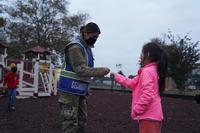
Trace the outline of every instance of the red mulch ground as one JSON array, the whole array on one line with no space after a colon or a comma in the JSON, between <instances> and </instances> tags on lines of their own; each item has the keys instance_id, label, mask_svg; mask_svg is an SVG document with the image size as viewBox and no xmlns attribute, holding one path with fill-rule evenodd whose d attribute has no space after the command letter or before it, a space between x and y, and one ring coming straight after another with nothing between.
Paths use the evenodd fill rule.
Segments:
<instances>
[{"instance_id":1,"label":"red mulch ground","mask_svg":"<svg viewBox=\"0 0 200 133\"><path fill-rule=\"evenodd\" d=\"M34 99L29 99L21 100L17 99L16 104L16 112L6 112L4 107L5 103L5 98L1 97L0 100L0 133L61 133L61 118L59 114L59 110L57 100L57 96L51 96L53 97ZM137 122L131 121L130 115L131 93L108 91L92 91L92 93L88 100L88 122L87 133L138 133ZM187 100L171 98L163 98L163 108L165 116L165 119L163 123L162 133L200 133L200 104L196 104L196 102L192 100Z\"/></svg>"}]
</instances>

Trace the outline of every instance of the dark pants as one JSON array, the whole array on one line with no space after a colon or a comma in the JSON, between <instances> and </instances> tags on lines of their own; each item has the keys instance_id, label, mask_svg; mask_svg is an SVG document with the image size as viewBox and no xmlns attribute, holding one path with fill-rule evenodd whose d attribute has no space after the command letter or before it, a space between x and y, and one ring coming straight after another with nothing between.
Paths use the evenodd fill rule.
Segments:
<instances>
[{"instance_id":1,"label":"dark pants","mask_svg":"<svg viewBox=\"0 0 200 133\"><path fill-rule=\"evenodd\" d=\"M75 95L73 94L64 93L60 93L59 98L59 102L61 111L61 115L63 119L62 126L62 133L85 133L86 128L87 112L87 100L86 96Z\"/></svg>"},{"instance_id":2,"label":"dark pants","mask_svg":"<svg viewBox=\"0 0 200 133\"><path fill-rule=\"evenodd\" d=\"M7 109L9 112L12 108L13 107L15 106L16 94L16 89L14 88L12 89L8 89L7 92Z\"/></svg>"}]
</instances>

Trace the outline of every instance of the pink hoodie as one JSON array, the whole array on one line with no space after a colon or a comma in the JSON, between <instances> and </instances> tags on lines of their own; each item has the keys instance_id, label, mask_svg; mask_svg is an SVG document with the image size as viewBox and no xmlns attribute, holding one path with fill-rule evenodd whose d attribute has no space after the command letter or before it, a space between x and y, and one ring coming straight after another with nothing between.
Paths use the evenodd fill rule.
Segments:
<instances>
[{"instance_id":1,"label":"pink hoodie","mask_svg":"<svg viewBox=\"0 0 200 133\"><path fill-rule=\"evenodd\" d=\"M136 120L149 119L153 120L162 121L163 119L163 115L161 103L161 99L159 93L158 80L157 67L156 63L151 63L146 65L138 71L138 75L132 79L127 78L119 74L115 74L115 81L124 86L132 89L132 102L131 115L132 119Z\"/></svg>"}]
</instances>

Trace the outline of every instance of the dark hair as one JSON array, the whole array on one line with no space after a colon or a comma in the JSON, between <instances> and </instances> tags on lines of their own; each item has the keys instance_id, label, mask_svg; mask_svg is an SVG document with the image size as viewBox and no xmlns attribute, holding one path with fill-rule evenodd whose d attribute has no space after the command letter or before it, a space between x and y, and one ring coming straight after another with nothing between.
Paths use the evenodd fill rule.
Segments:
<instances>
[{"instance_id":1,"label":"dark hair","mask_svg":"<svg viewBox=\"0 0 200 133\"><path fill-rule=\"evenodd\" d=\"M101 34L100 29L96 23L91 22L87 24L84 28L85 32L92 33L99 33L100 35L100 32Z\"/></svg>"},{"instance_id":2,"label":"dark hair","mask_svg":"<svg viewBox=\"0 0 200 133\"><path fill-rule=\"evenodd\" d=\"M157 42L152 42L154 41L150 42L144 45L142 51L144 55L144 57L148 57L149 58L151 62L156 62L157 64L157 70L159 78L158 77L159 89L159 93L162 94L162 93L165 89L165 79L167 71L168 63L168 59L167 55L163 49L161 48L159 43Z\"/></svg>"},{"instance_id":3,"label":"dark hair","mask_svg":"<svg viewBox=\"0 0 200 133\"><path fill-rule=\"evenodd\" d=\"M80 32L82 34L84 32L85 26L81 26L80 29L79 33Z\"/></svg>"},{"instance_id":4,"label":"dark hair","mask_svg":"<svg viewBox=\"0 0 200 133\"><path fill-rule=\"evenodd\" d=\"M12 67L11 70L13 73L16 73L17 69L17 67Z\"/></svg>"}]
</instances>

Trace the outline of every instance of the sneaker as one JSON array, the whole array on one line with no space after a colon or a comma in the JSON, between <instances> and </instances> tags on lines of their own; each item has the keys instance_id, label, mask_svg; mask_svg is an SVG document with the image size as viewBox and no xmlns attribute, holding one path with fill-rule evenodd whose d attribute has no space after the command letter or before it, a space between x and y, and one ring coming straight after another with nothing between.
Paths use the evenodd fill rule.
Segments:
<instances>
[{"instance_id":1,"label":"sneaker","mask_svg":"<svg viewBox=\"0 0 200 133\"><path fill-rule=\"evenodd\" d=\"M12 111L15 111L15 107L13 105L11 108Z\"/></svg>"}]
</instances>

